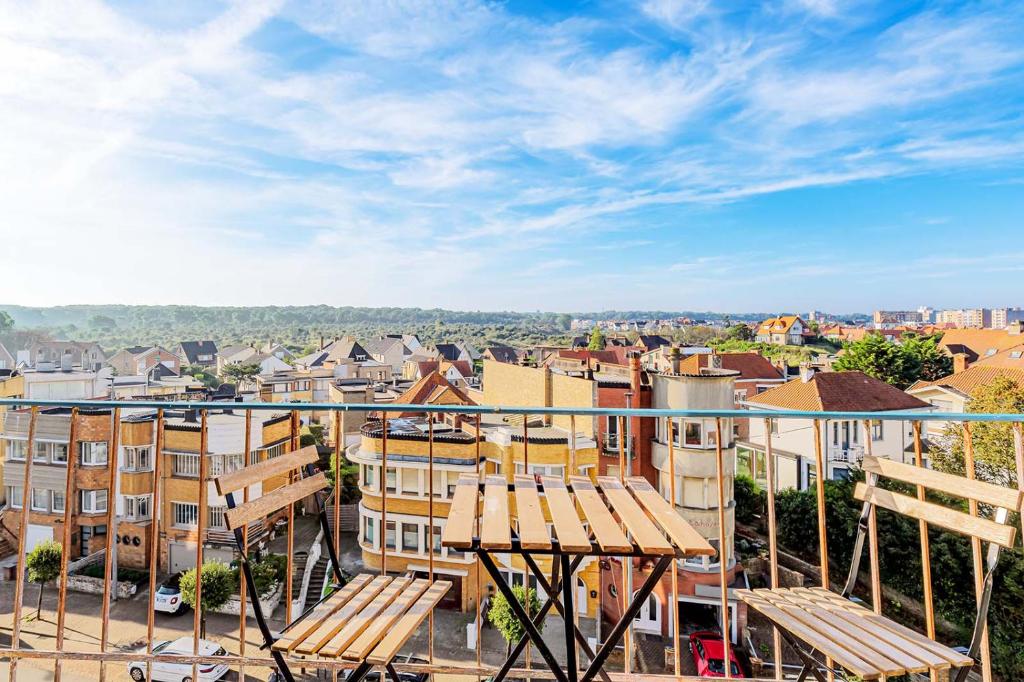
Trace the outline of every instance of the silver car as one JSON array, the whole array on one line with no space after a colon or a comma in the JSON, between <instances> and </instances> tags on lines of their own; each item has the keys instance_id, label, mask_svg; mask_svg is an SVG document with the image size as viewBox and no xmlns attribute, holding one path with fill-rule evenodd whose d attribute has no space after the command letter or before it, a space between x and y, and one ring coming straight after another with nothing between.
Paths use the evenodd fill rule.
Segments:
<instances>
[{"instance_id":1,"label":"silver car","mask_svg":"<svg viewBox=\"0 0 1024 682\"><path fill-rule=\"evenodd\" d=\"M226 664L201 663L197 667L197 678L192 679L192 663L161 662L153 662L151 680L162 682L210 682L221 679L227 674L229 669ZM164 655L193 656L193 639L189 637L182 637L176 640L154 642L153 653ZM227 651L215 642L200 639L198 651L200 656L227 656ZM136 682L146 681L146 663L133 661L128 664L129 676Z\"/></svg>"}]
</instances>

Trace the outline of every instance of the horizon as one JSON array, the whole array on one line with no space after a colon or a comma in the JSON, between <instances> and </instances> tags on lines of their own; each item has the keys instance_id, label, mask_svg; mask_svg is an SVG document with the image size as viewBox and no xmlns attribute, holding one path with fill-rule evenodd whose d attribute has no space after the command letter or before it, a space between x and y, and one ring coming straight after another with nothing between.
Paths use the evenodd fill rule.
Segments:
<instances>
[{"instance_id":1,"label":"horizon","mask_svg":"<svg viewBox=\"0 0 1024 682\"><path fill-rule=\"evenodd\" d=\"M1011 242L1024 214L1024 44L1024 3L836 3L831 0L789 0L765 6L653 0L566 3L416 2L366 6L264 0L245 4L179 3L156 5L94 2L0 6L0 40L9 69L0 83L1 160L12 172L0 190L6 221L0 263L16 305L49 307L109 299L132 305L286 306L313 299L335 306L531 312L542 302L553 311L650 310L683 311L770 310L781 302L788 311L900 309L1016 306L1024 248Z\"/></svg>"}]
</instances>

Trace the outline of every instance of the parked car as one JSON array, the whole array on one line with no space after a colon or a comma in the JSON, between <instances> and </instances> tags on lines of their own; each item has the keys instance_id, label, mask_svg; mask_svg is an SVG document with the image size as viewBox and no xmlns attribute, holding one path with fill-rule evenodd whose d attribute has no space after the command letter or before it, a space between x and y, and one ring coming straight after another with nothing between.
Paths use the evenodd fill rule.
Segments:
<instances>
[{"instance_id":1,"label":"parked car","mask_svg":"<svg viewBox=\"0 0 1024 682\"><path fill-rule=\"evenodd\" d=\"M692 633L689 638L689 648L694 661L697 675L707 677L725 677L724 654L724 647L721 634L708 631ZM736 678L746 678L739 663L734 651L730 647L730 661L731 677Z\"/></svg>"},{"instance_id":2,"label":"parked car","mask_svg":"<svg viewBox=\"0 0 1024 682\"><path fill-rule=\"evenodd\" d=\"M188 606L182 598L180 587L180 580L182 575L180 572L172 575L159 587L155 596L153 606L156 611L173 614L180 614L187 610Z\"/></svg>"},{"instance_id":3,"label":"parked car","mask_svg":"<svg viewBox=\"0 0 1024 682\"><path fill-rule=\"evenodd\" d=\"M151 681L158 682L193 682L191 663L182 663L153 662ZM193 655L193 639L189 637L182 637L176 640L154 642L153 653L166 655L189 656ZM195 682L211 682L222 679L229 671L227 664L214 664L206 663L197 665L197 677ZM198 650L200 656L227 656L226 650L215 642L200 639ZM146 662L129 662L128 667L129 676L136 682L146 681Z\"/></svg>"},{"instance_id":4,"label":"parked car","mask_svg":"<svg viewBox=\"0 0 1024 682\"><path fill-rule=\"evenodd\" d=\"M402 682L425 682L429 678L429 674L425 673L400 672L399 676ZM400 664L408 663L419 664L427 664L428 660L408 654L400 654L394 658L393 663ZM367 673L363 682L390 682L390 678L386 676L382 677L381 672L376 670ZM338 678L342 680L347 679L351 671L343 671L345 672Z\"/></svg>"}]
</instances>

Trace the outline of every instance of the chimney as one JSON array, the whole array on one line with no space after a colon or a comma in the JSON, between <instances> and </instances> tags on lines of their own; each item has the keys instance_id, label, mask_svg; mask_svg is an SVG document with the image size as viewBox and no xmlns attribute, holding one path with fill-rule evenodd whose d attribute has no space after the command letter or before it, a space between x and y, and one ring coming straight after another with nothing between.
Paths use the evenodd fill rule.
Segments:
<instances>
[{"instance_id":1,"label":"chimney","mask_svg":"<svg viewBox=\"0 0 1024 682\"><path fill-rule=\"evenodd\" d=\"M681 355L680 348L674 345L670 350L669 356L671 373L677 375L680 373L681 365Z\"/></svg>"},{"instance_id":2,"label":"chimney","mask_svg":"<svg viewBox=\"0 0 1024 682\"><path fill-rule=\"evenodd\" d=\"M549 365L545 365L542 370L543 375L544 407L553 407L553 387L552 372ZM544 420L545 425L550 426L552 422L552 415L546 413Z\"/></svg>"},{"instance_id":3,"label":"chimney","mask_svg":"<svg viewBox=\"0 0 1024 682\"><path fill-rule=\"evenodd\" d=\"M800 380L804 383L808 383L813 378L815 374L815 370L807 363L801 363L799 366L799 372Z\"/></svg>"},{"instance_id":4,"label":"chimney","mask_svg":"<svg viewBox=\"0 0 1024 682\"><path fill-rule=\"evenodd\" d=\"M630 380L631 391L639 398L642 381L642 376L640 360L640 353L636 351L631 351L628 356L629 360Z\"/></svg>"},{"instance_id":5,"label":"chimney","mask_svg":"<svg viewBox=\"0 0 1024 682\"><path fill-rule=\"evenodd\" d=\"M722 369L722 357L718 354L713 351L709 358L709 366L711 369L720 370Z\"/></svg>"},{"instance_id":6,"label":"chimney","mask_svg":"<svg viewBox=\"0 0 1024 682\"><path fill-rule=\"evenodd\" d=\"M184 411L183 422L193 424L198 423L198 419L197 410L189 409Z\"/></svg>"},{"instance_id":7,"label":"chimney","mask_svg":"<svg viewBox=\"0 0 1024 682\"><path fill-rule=\"evenodd\" d=\"M1018 336L1024 334L1024 322L1019 320L1011 323L1007 326L1008 334L1014 336Z\"/></svg>"},{"instance_id":8,"label":"chimney","mask_svg":"<svg viewBox=\"0 0 1024 682\"><path fill-rule=\"evenodd\" d=\"M72 372L72 356L69 351L61 355L60 368L62 372Z\"/></svg>"},{"instance_id":9,"label":"chimney","mask_svg":"<svg viewBox=\"0 0 1024 682\"><path fill-rule=\"evenodd\" d=\"M964 353L957 353L953 355L953 374L965 371L969 365L968 356Z\"/></svg>"},{"instance_id":10,"label":"chimney","mask_svg":"<svg viewBox=\"0 0 1024 682\"><path fill-rule=\"evenodd\" d=\"M322 333L320 336L319 350L322 350L324 347L324 336Z\"/></svg>"}]
</instances>

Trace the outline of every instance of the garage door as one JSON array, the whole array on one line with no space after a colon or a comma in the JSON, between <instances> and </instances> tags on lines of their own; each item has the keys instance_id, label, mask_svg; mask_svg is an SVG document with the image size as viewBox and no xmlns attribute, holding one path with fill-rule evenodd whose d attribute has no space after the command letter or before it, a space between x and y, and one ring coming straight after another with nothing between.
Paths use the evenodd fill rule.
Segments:
<instances>
[{"instance_id":1,"label":"garage door","mask_svg":"<svg viewBox=\"0 0 1024 682\"><path fill-rule=\"evenodd\" d=\"M30 552L39 544L47 540L53 539L53 527L45 525L29 524L27 529L26 542L26 553Z\"/></svg>"},{"instance_id":2,"label":"garage door","mask_svg":"<svg viewBox=\"0 0 1024 682\"><path fill-rule=\"evenodd\" d=\"M193 544L179 543L169 543L169 554L170 572L174 573L188 570L195 567L196 551L196 546Z\"/></svg>"}]
</instances>

